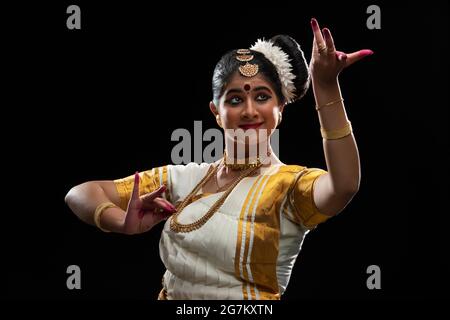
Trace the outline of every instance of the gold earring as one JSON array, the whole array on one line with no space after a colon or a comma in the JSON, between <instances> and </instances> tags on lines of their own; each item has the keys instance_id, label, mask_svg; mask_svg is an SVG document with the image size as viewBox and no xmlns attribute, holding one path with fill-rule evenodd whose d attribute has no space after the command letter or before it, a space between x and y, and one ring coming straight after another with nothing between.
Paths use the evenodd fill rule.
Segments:
<instances>
[{"instance_id":1,"label":"gold earring","mask_svg":"<svg viewBox=\"0 0 450 320\"><path fill-rule=\"evenodd\" d=\"M279 111L279 117L277 127L279 126L282 120L282 113L283 112Z\"/></svg>"},{"instance_id":2,"label":"gold earring","mask_svg":"<svg viewBox=\"0 0 450 320\"><path fill-rule=\"evenodd\" d=\"M220 116L218 115L216 115L216 119L217 123L219 126L220 127L222 128L221 119L220 121Z\"/></svg>"}]
</instances>

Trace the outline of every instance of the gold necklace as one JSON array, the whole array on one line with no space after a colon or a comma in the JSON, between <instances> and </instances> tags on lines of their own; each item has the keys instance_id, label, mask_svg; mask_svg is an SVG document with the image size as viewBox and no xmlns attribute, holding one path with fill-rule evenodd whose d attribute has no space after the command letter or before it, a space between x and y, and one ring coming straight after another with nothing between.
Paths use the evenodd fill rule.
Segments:
<instances>
[{"instance_id":1,"label":"gold necklace","mask_svg":"<svg viewBox=\"0 0 450 320\"><path fill-rule=\"evenodd\" d=\"M261 161L259 157L258 156L254 162L242 163L234 163L234 161L231 163L227 161L227 154L225 149L224 151L224 165L228 168L232 170L244 170L261 166ZM269 157L271 154L271 152L269 152L268 155Z\"/></svg>"},{"instance_id":2,"label":"gold necklace","mask_svg":"<svg viewBox=\"0 0 450 320\"><path fill-rule=\"evenodd\" d=\"M219 173L218 171L219 169L217 169L216 175L215 173L214 176L214 180L216 188L217 191L215 192L220 192L224 191L226 187L230 185L233 181L233 180L226 183L222 186L220 187L218 182L218 178L217 178ZM220 165L217 167L220 168Z\"/></svg>"},{"instance_id":3,"label":"gold necklace","mask_svg":"<svg viewBox=\"0 0 450 320\"><path fill-rule=\"evenodd\" d=\"M211 167L205 176L196 186L184 200L177 208L177 212L172 215L170 222L170 227L171 231L176 232L185 233L193 231L198 229L203 226L222 205L228 196L234 188L241 180L249 175L258 169L262 165L260 164L245 171L232 183L224 193L210 208L206 214L196 221L192 223L186 224L182 224L178 222L178 216L183 210L190 202L200 189L209 179L213 174L216 174L219 166L219 164L213 167L211 171Z\"/></svg>"}]
</instances>

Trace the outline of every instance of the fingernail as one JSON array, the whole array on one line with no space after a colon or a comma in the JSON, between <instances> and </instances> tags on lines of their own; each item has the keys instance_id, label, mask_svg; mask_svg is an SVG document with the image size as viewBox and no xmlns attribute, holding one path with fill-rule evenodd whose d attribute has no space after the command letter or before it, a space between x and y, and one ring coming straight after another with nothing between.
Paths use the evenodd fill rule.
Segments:
<instances>
[{"instance_id":1,"label":"fingernail","mask_svg":"<svg viewBox=\"0 0 450 320\"><path fill-rule=\"evenodd\" d=\"M137 170L135 173L135 182L139 181L139 177L140 179L139 174L139 173Z\"/></svg>"},{"instance_id":2,"label":"fingernail","mask_svg":"<svg viewBox=\"0 0 450 320\"><path fill-rule=\"evenodd\" d=\"M325 28L324 27L323 32L324 36L327 38L331 37L330 36L330 32L329 29Z\"/></svg>"},{"instance_id":3,"label":"fingernail","mask_svg":"<svg viewBox=\"0 0 450 320\"><path fill-rule=\"evenodd\" d=\"M171 211L172 212L175 208L169 204L165 204L164 207L166 211Z\"/></svg>"},{"instance_id":4,"label":"fingernail","mask_svg":"<svg viewBox=\"0 0 450 320\"><path fill-rule=\"evenodd\" d=\"M361 50L360 53L361 56L369 56L375 53L372 50L368 49L363 49L365 50Z\"/></svg>"},{"instance_id":5,"label":"fingernail","mask_svg":"<svg viewBox=\"0 0 450 320\"><path fill-rule=\"evenodd\" d=\"M314 18L311 19L311 24L314 29L317 29L318 25L317 20Z\"/></svg>"}]
</instances>

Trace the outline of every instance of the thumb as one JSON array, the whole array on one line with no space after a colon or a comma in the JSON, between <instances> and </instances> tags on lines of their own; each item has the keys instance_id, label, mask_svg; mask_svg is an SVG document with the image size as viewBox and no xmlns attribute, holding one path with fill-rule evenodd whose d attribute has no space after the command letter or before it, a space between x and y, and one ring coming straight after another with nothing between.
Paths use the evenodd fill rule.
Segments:
<instances>
[{"instance_id":1,"label":"thumb","mask_svg":"<svg viewBox=\"0 0 450 320\"><path fill-rule=\"evenodd\" d=\"M351 53L347 55L346 67L347 67L360 60L366 57L374 54L373 50L366 49L355 52Z\"/></svg>"}]
</instances>

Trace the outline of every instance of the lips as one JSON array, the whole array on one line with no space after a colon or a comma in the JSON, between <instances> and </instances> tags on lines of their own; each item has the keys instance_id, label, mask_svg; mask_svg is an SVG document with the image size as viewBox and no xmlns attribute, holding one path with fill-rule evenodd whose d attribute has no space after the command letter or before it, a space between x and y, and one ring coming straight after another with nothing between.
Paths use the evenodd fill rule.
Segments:
<instances>
[{"instance_id":1,"label":"lips","mask_svg":"<svg viewBox=\"0 0 450 320\"><path fill-rule=\"evenodd\" d=\"M245 130L250 129L256 129L262 125L262 122L258 123L248 124L239 125L239 127Z\"/></svg>"}]
</instances>

